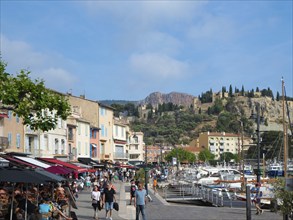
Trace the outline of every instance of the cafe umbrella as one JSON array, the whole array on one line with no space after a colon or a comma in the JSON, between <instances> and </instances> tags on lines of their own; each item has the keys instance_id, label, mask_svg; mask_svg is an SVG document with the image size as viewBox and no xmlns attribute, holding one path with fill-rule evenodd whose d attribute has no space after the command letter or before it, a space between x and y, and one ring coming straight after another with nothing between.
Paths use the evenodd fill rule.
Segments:
<instances>
[{"instance_id":1,"label":"cafe umbrella","mask_svg":"<svg viewBox=\"0 0 293 220\"><path fill-rule=\"evenodd\" d=\"M44 184L48 182L55 181L53 178L47 177L30 169L10 168L6 169L2 168L0 170L0 182L11 182L13 187L12 192L13 190L12 197L11 207L10 214L10 220L12 220L13 210L14 190L14 184L17 183L25 183L26 185L26 191L28 188L28 183L40 184ZM25 220L27 220L27 194L29 193L26 193L25 214Z\"/></svg>"}]
</instances>

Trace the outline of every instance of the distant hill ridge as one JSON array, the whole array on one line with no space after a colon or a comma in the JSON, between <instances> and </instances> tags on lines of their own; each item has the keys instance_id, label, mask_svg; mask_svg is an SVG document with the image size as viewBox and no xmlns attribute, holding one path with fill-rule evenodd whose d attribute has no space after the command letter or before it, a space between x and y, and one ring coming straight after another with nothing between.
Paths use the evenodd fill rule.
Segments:
<instances>
[{"instance_id":1,"label":"distant hill ridge","mask_svg":"<svg viewBox=\"0 0 293 220\"><path fill-rule=\"evenodd\" d=\"M159 104L168 103L170 102L176 105L180 106L180 105L188 107L189 106L193 103L194 96L185 93L173 92L166 94L158 92L154 92L149 95L143 100L138 103L143 104L150 104L154 107L155 107Z\"/></svg>"},{"instance_id":2,"label":"distant hill ridge","mask_svg":"<svg viewBox=\"0 0 293 220\"><path fill-rule=\"evenodd\" d=\"M153 92L144 99L142 100L137 101L117 100L102 100L98 101L106 105L117 104L119 104L124 105L128 103L132 103L136 105L143 104L150 104L154 107L158 106L160 104L172 102L171 103L181 106L180 105L188 107L189 106L193 103L193 100L195 96L191 95L185 93L173 92L166 94L159 92Z\"/></svg>"}]
</instances>

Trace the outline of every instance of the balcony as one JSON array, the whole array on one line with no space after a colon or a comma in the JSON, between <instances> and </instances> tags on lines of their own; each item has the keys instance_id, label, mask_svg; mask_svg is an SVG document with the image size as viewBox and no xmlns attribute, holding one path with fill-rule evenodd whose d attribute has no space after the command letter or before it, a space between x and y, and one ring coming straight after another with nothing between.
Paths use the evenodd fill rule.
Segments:
<instances>
[{"instance_id":1,"label":"balcony","mask_svg":"<svg viewBox=\"0 0 293 220\"><path fill-rule=\"evenodd\" d=\"M120 152L114 152L114 159L127 159L128 157L128 153Z\"/></svg>"},{"instance_id":2,"label":"balcony","mask_svg":"<svg viewBox=\"0 0 293 220\"><path fill-rule=\"evenodd\" d=\"M214 146L210 146L210 150L211 152L215 152L216 151L216 147Z\"/></svg>"},{"instance_id":3,"label":"balcony","mask_svg":"<svg viewBox=\"0 0 293 220\"><path fill-rule=\"evenodd\" d=\"M8 137L0 137L0 151L2 151L8 148L9 144Z\"/></svg>"}]
</instances>

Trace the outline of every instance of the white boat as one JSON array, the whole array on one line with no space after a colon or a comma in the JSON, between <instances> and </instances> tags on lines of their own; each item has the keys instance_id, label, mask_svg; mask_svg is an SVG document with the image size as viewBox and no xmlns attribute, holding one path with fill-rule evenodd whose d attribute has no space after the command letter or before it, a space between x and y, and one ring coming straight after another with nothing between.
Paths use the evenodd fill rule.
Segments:
<instances>
[{"instance_id":1,"label":"white boat","mask_svg":"<svg viewBox=\"0 0 293 220\"><path fill-rule=\"evenodd\" d=\"M284 176L284 170L282 165L278 163L271 163L273 164L269 164L269 166L267 168L267 173L269 177L277 177Z\"/></svg>"},{"instance_id":2,"label":"white boat","mask_svg":"<svg viewBox=\"0 0 293 220\"><path fill-rule=\"evenodd\" d=\"M250 175L253 175L253 170L252 165L248 164L247 164L245 165L244 166L244 170L243 168L244 174Z\"/></svg>"},{"instance_id":3,"label":"white boat","mask_svg":"<svg viewBox=\"0 0 293 220\"><path fill-rule=\"evenodd\" d=\"M265 205L269 205L271 204L271 200L274 198L273 187L271 184L264 184L260 187L260 191L262 191L262 196L260 202L260 203ZM246 201L246 194L245 192L243 193L236 193L236 195L235 195L238 200ZM255 188L254 184L252 184L250 185L251 195L251 202L254 199L255 195Z\"/></svg>"}]
</instances>

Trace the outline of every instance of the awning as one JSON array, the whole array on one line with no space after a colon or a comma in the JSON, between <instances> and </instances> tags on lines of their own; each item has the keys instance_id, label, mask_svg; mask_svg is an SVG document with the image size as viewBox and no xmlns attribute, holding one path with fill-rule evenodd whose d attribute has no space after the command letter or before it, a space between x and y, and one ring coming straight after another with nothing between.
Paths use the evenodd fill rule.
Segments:
<instances>
[{"instance_id":1,"label":"awning","mask_svg":"<svg viewBox=\"0 0 293 220\"><path fill-rule=\"evenodd\" d=\"M80 167L73 164L67 163L68 162L63 162L63 161L52 158L37 158L40 160L50 163L54 164L58 164L64 166L64 167L72 169L80 173L85 172L87 172L87 169L83 168Z\"/></svg>"},{"instance_id":2,"label":"awning","mask_svg":"<svg viewBox=\"0 0 293 220\"><path fill-rule=\"evenodd\" d=\"M80 167L88 169L91 169L92 167L92 166L80 163L76 162L72 162L74 163L70 163Z\"/></svg>"},{"instance_id":3,"label":"awning","mask_svg":"<svg viewBox=\"0 0 293 220\"><path fill-rule=\"evenodd\" d=\"M53 179L57 181L57 182L66 181L66 179L60 176L54 174L43 169L35 169L35 172L39 173L43 175Z\"/></svg>"},{"instance_id":4,"label":"awning","mask_svg":"<svg viewBox=\"0 0 293 220\"><path fill-rule=\"evenodd\" d=\"M84 157L80 157L78 158L77 158L79 162L87 165L93 166L95 168L104 168L105 166L105 164L98 163L98 162L90 158Z\"/></svg>"},{"instance_id":5,"label":"awning","mask_svg":"<svg viewBox=\"0 0 293 220\"><path fill-rule=\"evenodd\" d=\"M90 145L94 148L97 148L97 145L96 144L92 144Z\"/></svg>"},{"instance_id":6,"label":"awning","mask_svg":"<svg viewBox=\"0 0 293 220\"><path fill-rule=\"evenodd\" d=\"M14 157L18 159L26 162L37 166L43 168L47 168L51 166L47 164L35 159L28 157L27 157L16 156Z\"/></svg>"},{"instance_id":7,"label":"awning","mask_svg":"<svg viewBox=\"0 0 293 220\"><path fill-rule=\"evenodd\" d=\"M29 167L35 168L38 167L34 165L23 161L9 156L5 156L4 158L9 161L9 163L13 164L14 166Z\"/></svg>"},{"instance_id":8,"label":"awning","mask_svg":"<svg viewBox=\"0 0 293 220\"><path fill-rule=\"evenodd\" d=\"M45 169L46 171L56 174L66 175L72 172L73 170L68 168L62 167L64 166L56 165L52 165L54 166L50 166L50 167Z\"/></svg>"},{"instance_id":9,"label":"awning","mask_svg":"<svg viewBox=\"0 0 293 220\"><path fill-rule=\"evenodd\" d=\"M4 113L0 113L0 117L4 118L8 118L8 115Z\"/></svg>"}]
</instances>

